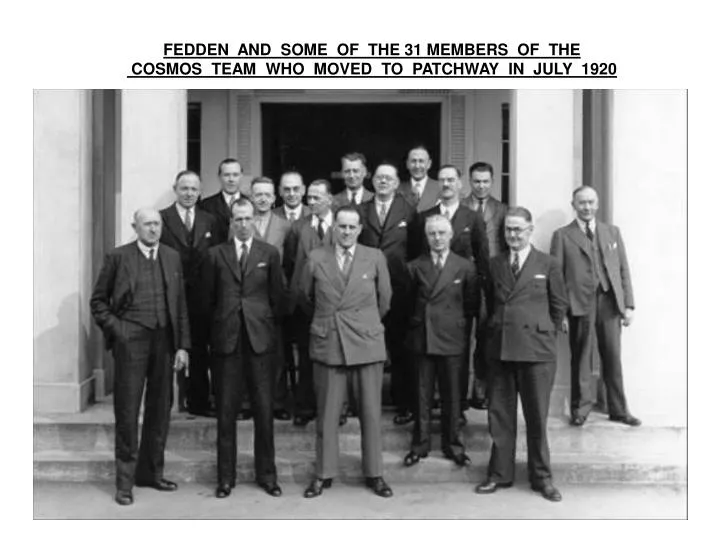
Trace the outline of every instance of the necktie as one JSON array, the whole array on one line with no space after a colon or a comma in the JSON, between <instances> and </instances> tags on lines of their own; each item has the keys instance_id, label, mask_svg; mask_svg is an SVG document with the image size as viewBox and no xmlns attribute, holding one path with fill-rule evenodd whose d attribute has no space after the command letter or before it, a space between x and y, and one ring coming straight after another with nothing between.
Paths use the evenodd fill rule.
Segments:
<instances>
[{"instance_id":1,"label":"necktie","mask_svg":"<svg viewBox=\"0 0 720 540\"><path fill-rule=\"evenodd\" d=\"M483 216L485 214L486 204L486 199L481 199L480 202L480 211Z\"/></svg>"},{"instance_id":2,"label":"necktie","mask_svg":"<svg viewBox=\"0 0 720 540\"><path fill-rule=\"evenodd\" d=\"M244 274L246 270L247 262L247 245L244 241L241 244L241 254L239 263L240 265L241 272Z\"/></svg>"},{"instance_id":3,"label":"necktie","mask_svg":"<svg viewBox=\"0 0 720 540\"><path fill-rule=\"evenodd\" d=\"M513 252L513 257L511 265L511 270L514 276L516 279L520 271L519 257L518 252Z\"/></svg>"},{"instance_id":4,"label":"necktie","mask_svg":"<svg viewBox=\"0 0 720 540\"><path fill-rule=\"evenodd\" d=\"M450 214L448 209L447 208L443 208L441 212L441 214L449 220L450 220Z\"/></svg>"},{"instance_id":5,"label":"necktie","mask_svg":"<svg viewBox=\"0 0 720 540\"><path fill-rule=\"evenodd\" d=\"M585 231L586 235L590 241L591 242L595 241L594 240L594 234L591 229L590 227L590 223L588 221L586 224L586 229Z\"/></svg>"},{"instance_id":6,"label":"necktie","mask_svg":"<svg viewBox=\"0 0 720 540\"><path fill-rule=\"evenodd\" d=\"M413 199L415 203L419 202L420 198L421 198L420 187L420 183L415 181L413 181L412 187Z\"/></svg>"},{"instance_id":7,"label":"necktie","mask_svg":"<svg viewBox=\"0 0 720 540\"><path fill-rule=\"evenodd\" d=\"M320 240L322 241L324 238L323 220L320 218L318 218L317 227L317 233Z\"/></svg>"},{"instance_id":8,"label":"necktie","mask_svg":"<svg viewBox=\"0 0 720 540\"><path fill-rule=\"evenodd\" d=\"M288 218L290 222L294 222L296 219L296 215L294 211L290 211L288 214Z\"/></svg>"},{"instance_id":9,"label":"necktie","mask_svg":"<svg viewBox=\"0 0 720 540\"><path fill-rule=\"evenodd\" d=\"M343 274L343 275L347 276L350 268L351 262L351 254L350 250L346 248L344 251L343 256L343 261L341 270Z\"/></svg>"},{"instance_id":10,"label":"necktie","mask_svg":"<svg viewBox=\"0 0 720 540\"><path fill-rule=\"evenodd\" d=\"M443 266L442 261L442 255L438 254L437 253L435 264L435 268L438 274L442 271Z\"/></svg>"},{"instance_id":11,"label":"necktie","mask_svg":"<svg viewBox=\"0 0 720 540\"><path fill-rule=\"evenodd\" d=\"M385 202L381 202L380 207L380 211L379 215L378 215L381 226L383 226L384 225L387 214L387 203Z\"/></svg>"},{"instance_id":12,"label":"necktie","mask_svg":"<svg viewBox=\"0 0 720 540\"><path fill-rule=\"evenodd\" d=\"M149 261L153 261L155 260L154 253L154 248L150 248L148 254L148 259Z\"/></svg>"},{"instance_id":13,"label":"necktie","mask_svg":"<svg viewBox=\"0 0 720 540\"><path fill-rule=\"evenodd\" d=\"M186 209L184 224L187 231L191 231L192 229L192 223L191 214L189 209Z\"/></svg>"}]
</instances>

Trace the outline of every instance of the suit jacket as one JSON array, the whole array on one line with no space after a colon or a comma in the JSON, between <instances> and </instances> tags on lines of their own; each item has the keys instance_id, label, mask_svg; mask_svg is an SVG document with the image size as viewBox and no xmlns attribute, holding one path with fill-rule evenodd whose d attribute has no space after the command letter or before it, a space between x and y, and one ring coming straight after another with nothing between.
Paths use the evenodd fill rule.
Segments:
<instances>
[{"instance_id":1,"label":"suit jacket","mask_svg":"<svg viewBox=\"0 0 720 540\"><path fill-rule=\"evenodd\" d=\"M463 205L459 205L451 221L453 232L453 236L450 247L451 251L469 260L475 264L478 273L484 280L488 275L489 256L488 243L484 222L480 215ZM414 244L422 247L418 248L412 248L423 253L429 253L429 247L425 233L425 222L427 217L441 213L441 207L437 205L424 212L420 213L413 232Z\"/></svg>"},{"instance_id":2,"label":"suit jacket","mask_svg":"<svg viewBox=\"0 0 720 540\"><path fill-rule=\"evenodd\" d=\"M271 212L264 236L261 236L256 228L254 237L267 243L278 249L282 260L283 256L285 239L291 227L291 223L282 217L272 212Z\"/></svg>"},{"instance_id":3,"label":"suit jacket","mask_svg":"<svg viewBox=\"0 0 720 540\"><path fill-rule=\"evenodd\" d=\"M133 295L136 288L142 254L135 241L116 248L107 254L102 268L94 286L90 302L91 312L96 322L104 332L106 348L110 349L120 332L119 321L127 310L133 303ZM191 340L185 295L182 266L180 256L176 251L159 243L157 254L162 270L167 303L168 317L171 326L174 348L189 350L191 346Z\"/></svg>"},{"instance_id":4,"label":"suit jacket","mask_svg":"<svg viewBox=\"0 0 720 540\"><path fill-rule=\"evenodd\" d=\"M280 206L275 208L271 211L278 216L290 221L288 217L285 212L283 204ZM303 218L311 214L309 207L305 205L301 205L301 215L299 219Z\"/></svg>"},{"instance_id":5,"label":"suit jacket","mask_svg":"<svg viewBox=\"0 0 720 540\"><path fill-rule=\"evenodd\" d=\"M551 254L559 260L570 300L570 313L574 316L587 315L597 286L593 276L592 247L584 232L575 219L571 223L555 231L551 243ZM629 266L623 241L619 228L596 221L596 235L604 266L608 276L611 290L616 302L618 314L623 314L626 308L634 308L634 298Z\"/></svg>"},{"instance_id":6,"label":"suit jacket","mask_svg":"<svg viewBox=\"0 0 720 540\"><path fill-rule=\"evenodd\" d=\"M218 235L216 218L211 214L202 210L196 206L191 242L188 244L188 232L176 209L175 203L160 211L163 227L160 242L176 250L180 255L182 263L184 280L188 288L195 288L199 283L203 259L207 256L207 251L213 246L225 240Z\"/></svg>"},{"instance_id":7,"label":"suit jacket","mask_svg":"<svg viewBox=\"0 0 720 540\"><path fill-rule=\"evenodd\" d=\"M302 304L311 317L309 353L312 360L331 366L346 365L358 365L386 361L386 352L382 319L389 309L392 295L389 276L384 256L381 251L357 244L346 284L336 259L335 248L331 246L319 248L312 251L303 270L300 285Z\"/></svg>"},{"instance_id":8,"label":"suit jacket","mask_svg":"<svg viewBox=\"0 0 720 540\"><path fill-rule=\"evenodd\" d=\"M450 251L442 269L438 276L430 254L425 254L409 263L407 272L411 298L415 300L408 334L408 345L416 353L429 355L456 356L464 354L466 338L466 328L471 322L478 308L478 281L474 264Z\"/></svg>"},{"instance_id":9,"label":"suit jacket","mask_svg":"<svg viewBox=\"0 0 720 540\"><path fill-rule=\"evenodd\" d=\"M504 233L504 222L507 206L490 195L486 202L485 211L482 216L485 225L488 244L489 256L493 257L503 252L507 252L507 246ZM473 208L474 200L472 194L461 200L461 204L479 213L480 213L479 206L477 209Z\"/></svg>"},{"instance_id":10,"label":"suit jacket","mask_svg":"<svg viewBox=\"0 0 720 540\"><path fill-rule=\"evenodd\" d=\"M232 215L221 190L217 193L203 200L199 201L198 206L203 210L215 216L216 220L217 234L220 242L224 242L229 239L229 225Z\"/></svg>"},{"instance_id":11,"label":"suit jacket","mask_svg":"<svg viewBox=\"0 0 720 540\"><path fill-rule=\"evenodd\" d=\"M271 352L277 344L277 327L282 317L283 294L282 271L279 252L275 247L255 238L249 250L245 274L241 272L234 242L230 240L211 249L203 271L203 279L209 305L208 310L212 317L212 325L210 343L213 353L226 355L234 352L240 335L242 321L245 324L251 347L256 354Z\"/></svg>"},{"instance_id":12,"label":"suit jacket","mask_svg":"<svg viewBox=\"0 0 720 540\"><path fill-rule=\"evenodd\" d=\"M318 236L316 231L312 226L312 215L308 215L307 217L293 222L290 230L286 236L284 250L283 266L285 275L291 287L291 292L295 293L299 284L300 276L305 263L311 251L318 247L323 246L333 245L334 241L331 228L326 232L322 240ZM295 294L293 294L291 300L295 298Z\"/></svg>"},{"instance_id":13,"label":"suit jacket","mask_svg":"<svg viewBox=\"0 0 720 540\"><path fill-rule=\"evenodd\" d=\"M436 205L440 197L441 189L439 182L434 179L428 178L424 191L419 201L415 205L412 189L412 180L405 182L401 182L398 188L398 192L412 205L416 207L416 211L419 213L426 211Z\"/></svg>"},{"instance_id":14,"label":"suit jacket","mask_svg":"<svg viewBox=\"0 0 720 540\"><path fill-rule=\"evenodd\" d=\"M493 258L490 263L490 273L492 284L492 294L488 300L488 328L489 336L487 352L491 360L537 362L547 362L556 360L556 338L567 309L568 301L560 267L556 259L532 247L517 279L513 278L508 254L502 254Z\"/></svg>"},{"instance_id":15,"label":"suit jacket","mask_svg":"<svg viewBox=\"0 0 720 540\"><path fill-rule=\"evenodd\" d=\"M347 187L340 192L333 196L333 201L332 205L335 210L341 207L355 204L350 202L347 192ZM361 199L361 204L370 201L374 198L374 194L366 188L363 187L363 193Z\"/></svg>"}]
</instances>

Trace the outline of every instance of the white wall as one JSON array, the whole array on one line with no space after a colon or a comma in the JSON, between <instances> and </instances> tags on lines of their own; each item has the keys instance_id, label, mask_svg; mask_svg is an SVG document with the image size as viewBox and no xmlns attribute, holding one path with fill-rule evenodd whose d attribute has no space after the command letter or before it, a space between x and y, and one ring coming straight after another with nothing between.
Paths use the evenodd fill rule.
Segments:
<instances>
[{"instance_id":1,"label":"white wall","mask_svg":"<svg viewBox=\"0 0 720 540\"><path fill-rule=\"evenodd\" d=\"M612 111L611 154L612 221L621 228L627 249L632 273L636 306L635 321L623 333L623 362L626 392L632 412L648 423L686 425L687 405L687 295L687 214L687 136L686 91L623 91L613 91Z\"/></svg>"}]
</instances>

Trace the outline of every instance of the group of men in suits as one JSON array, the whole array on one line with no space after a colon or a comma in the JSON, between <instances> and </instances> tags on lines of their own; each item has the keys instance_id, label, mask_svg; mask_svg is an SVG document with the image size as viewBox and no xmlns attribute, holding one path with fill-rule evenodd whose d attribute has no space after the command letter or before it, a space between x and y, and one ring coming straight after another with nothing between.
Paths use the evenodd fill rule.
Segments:
<instances>
[{"instance_id":1,"label":"group of men in suits","mask_svg":"<svg viewBox=\"0 0 720 540\"><path fill-rule=\"evenodd\" d=\"M430 414L437 380L440 395L443 455L462 467L470 463L459 435L467 405L487 408L493 447L487 478L476 490L488 494L513 483L517 398L520 394L528 430L529 475L532 487L553 502L562 498L552 483L545 427L555 369L557 331L569 330L572 356L572 425L582 427L594 402L591 382L600 369L607 389L610 419L634 426L641 423L627 411L620 362L620 327L632 321L633 300L629 269L619 229L597 222L598 194L586 185L572 193L577 220L554 233L550 257L531 247L532 215L524 207L508 208L491 196L493 166L479 161L469 169L470 194L461 200L462 172L452 164L439 167L437 181L427 176L432 164L427 148L417 147L409 151L406 164L411 180L400 183L398 167L386 161L378 165L371 175L374 194L362 186L369 173L364 155L349 153L340 159L346 190L333 197L328 180L315 179L306 186L299 172L284 172L277 186L283 203L275 208L275 183L267 177L254 178L247 193L240 193L241 163L231 158L219 163L220 192L200 202L200 178L192 170L179 172L173 186L177 201L162 211L139 209L132 220L138 240L111 251L104 264L91 297L92 312L115 356L117 503L131 504L133 484L171 491L178 486L163 477L163 456L172 398L172 367L181 372L189 368L186 405L190 413L217 417L218 498L229 496L236 482L236 419L253 417L256 482L271 496L281 496L274 460L274 419L287 420L294 408L294 423L301 427L316 417L317 473L304 496L319 497L338 472L338 429L351 405L362 426L363 469L367 485L377 496L393 496L383 477L380 420L383 364L391 361L391 395L396 408L395 424L414 422L412 446L403 463L411 467L428 455ZM468 400L472 328L476 329L473 396ZM140 400L146 385L145 419L139 453L137 431ZM298 374L294 405L289 403L288 386L294 384L295 350Z\"/></svg>"}]
</instances>

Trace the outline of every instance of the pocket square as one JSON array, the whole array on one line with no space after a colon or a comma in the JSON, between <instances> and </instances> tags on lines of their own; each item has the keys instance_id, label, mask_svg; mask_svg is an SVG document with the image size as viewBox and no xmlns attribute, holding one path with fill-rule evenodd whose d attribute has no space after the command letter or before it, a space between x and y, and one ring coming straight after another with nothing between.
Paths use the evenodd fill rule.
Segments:
<instances>
[{"instance_id":1,"label":"pocket square","mask_svg":"<svg viewBox=\"0 0 720 540\"><path fill-rule=\"evenodd\" d=\"M456 279L452 282L455 284L460 284L462 280L460 279Z\"/></svg>"},{"instance_id":2,"label":"pocket square","mask_svg":"<svg viewBox=\"0 0 720 540\"><path fill-rule=\"evenodd\" d=\"M545 279L548 277L544 274L537 274L533 277L536 279Z\"/></svg>"},{"instance_id":3,"label":"pocket square","mask_svg":"<svg viewBox=\"0 0 720 540\"><path fill-rule=\"evenodd\" d=\"M257 267L260 268L267 266L267 263L263 262L259 262L261 263L258 263Z\"/></svg>"},{"instance_id":4,"label":"pocket square","mask_svg":"<svg viewBox=\"0 0 720 540\"><path fill-rule=\"evenodd\" d=\"M212 236L210 231L209 231L205 233L204 237L206 238L210 238Z\"/></svg>"},{"instance_id":5,"label":"pocket square","mask_svg":"<svg viewBox=\"0 0 720 540\"><path fill-rule=\"evenodd\" d=\"M368 274L366 273L362 275L362 279L368 279Z\"/></svg>"},{"instance_id":6,"label":"pocket square","mask_svg":"<svg viewBox=\"0 0 720 540\"><path fill-rule=\"evenodd\" d=\"M613 242L609 244L609 248L612 249L616 249L617 247L617 242Z\"/></svg>"},{"instance_id":7,"label":"pocket square","mask_svg":"<svg viewBox=\"0 0 720 540\"><path fill-rule=\"evenodd\" d=\"M404 220L397 224L398 228L405 227L407 226L407 222Z\"/></svg>"},{"instance_id":8,"label":"pocket square","mask_svg":"<svg viewBox=\"0 0 720 540\"><path fill-rule=\"evenodd\" d=\"M464 232L468 232L470 231L470 227L468 226L469 227L465 227L463 231Z\"/></svg>"}]
</instances>

